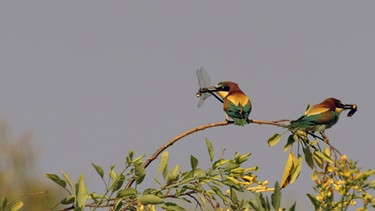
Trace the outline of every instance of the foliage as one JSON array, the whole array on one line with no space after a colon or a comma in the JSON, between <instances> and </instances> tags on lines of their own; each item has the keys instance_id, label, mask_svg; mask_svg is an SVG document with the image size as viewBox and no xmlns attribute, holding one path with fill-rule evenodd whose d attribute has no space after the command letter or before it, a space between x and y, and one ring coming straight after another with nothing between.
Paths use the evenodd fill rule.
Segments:
<instances>
[{"instance_id":1,"label":"foliage","mask_svg":"<svg viewBox=\"0 0 375 211\"><path fill-rule=\"evenodd\" d=\"M306 163L313 171L311 178L315 183L314 189L317 194L316 195L309 193L307 195L316 210L348 210L350 206L356 206L358 201L362 201L362 207L358 208L357 211L364 211L370 206L375 208L375 198L371 194L375 189L375 180L371 180L371 176L375 176L375 170L370 169L363 171L357 166L357 162L347 159L346 155L342 155L339 151L329 144L328 140L302 131L291 131L292 133L288 138L283 151L289 151L289 155L286 162L284 172L281 180L282 188L286 187L297 179L302 168L303 156ZM281 139L281 134L275 134L268 139L269 146L275 146ZM322 150L317 140L312 141L308 139L308 134L316 138L324 141L330 148L324 147ZM297 143L297 157L293 149L293 145ZM299 149L302 149L302 155ZM341 155L338 160L338 154Z\"/></svg>"},{"instance_id":2,"label":"foliage","mask_svg":"<svg viewBox=\"0 0 375 211\"><path fill-rule=\"evenodd\" d=\"M255 167L246 168L242 166L250 158L250 153L242 154L236 153L232 159L214 159L214 151L210 141L206 139L206 143L211 164L211 168L204 170L199 167L199 160L192 155L190 156L191 169L186 171L181 172L179 164L170 169L168 163L169 155L167 150L161 156L158 171L158 175L154 179L156 187L152 187L142 190L126 186L121 188L125 181L130 181L135 180L137 184L141 184L145 176L145 171L142 167L142 155L134 159L134 152L130 150L126 158L124 169L117 173L114 170L114 164L110 167L107 180L105 179L104 170L96 164L92 164L98 174L101 178L106 188L105 194L101 195L94 193L88 193L83 180L83 175L74 187L69 177L62 171L63 177L53 174L46 174L47 177L66 190L68 196L62 199L60 203L66 205L72 209L79 210L83 210L84 206L93 208L94 210L100 207L112 207L113 210L153 210L157 207L167 210L186 210L178 201L182 202L193 203L201 210L213 209L216 210L223 210L226 208L233 210L271 210L271 205L275 211L280 209L281 194L279 185L277 183L275 188L268 188L268 181L260 181L254 173L259 169ZM270 200L260 193L265 191L274 191ZM239 197L238 193L247 193L242 195L248 196L253 195L253 198L247 198ZM90 202L86 204L86 200L90 200ZM290 210L295 210L293 206Z\"/></svg>"},{"instance_id":3,"label":"foliage","mask_svg":"<svg viewBox=\"0 0 375 211\"><path fill-rule=\"evenodd\" d=\"M359 200L362 202L362 206L356 210L367 210L368 205L369 206L375 207L375 198L368 191L375 190L375 181L369 181L370 176L375 175L375 170L370 170L370 169L363 171L357 167L357 162L350 160L348 161L345 155L334 163L326 163L323 171L313 171L312 179L315 183L314 189L317 193L316 195L308 194L307 195L313 204L316 210L347 210L351 205L356 206Z\"/></svg>"}]
</instances>

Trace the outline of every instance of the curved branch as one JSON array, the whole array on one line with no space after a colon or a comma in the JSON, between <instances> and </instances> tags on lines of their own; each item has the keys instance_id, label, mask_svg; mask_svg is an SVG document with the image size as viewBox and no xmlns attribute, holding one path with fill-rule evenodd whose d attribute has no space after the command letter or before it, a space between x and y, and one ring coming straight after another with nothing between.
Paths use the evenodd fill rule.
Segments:
<instances>
[{"instance_id":1,"label":"curved branch","mask_svg":"<svg viewBox=\"0 0 375 211\"><path fill-rule=\"evenodd\" d=\"M204 130L211 127L224 126L225 126L232 123L229 122L227 121L223 121L221 122L213 123L200 126L187 131L173 138L168 142L160 148L151 156L150 156L144 164L144 168L148 168L146 167L154 160L166 149L172 145L179 140L188 135L198 131ZM134 180L135 179L132 179L127 183L126 188L130 187L133 184Z\"/></svg>"},{"instance_id":2,"label":"curved branch","mask_svg":"<svg viewBox=\"0 0 375 211\"><path fill-rule=\"evenodd\" d=\"M223 121L221 122L211 123L196 127L181 134L173 138L168 142L157 150L154 154L147 159L143 166L145 169L152 162L165 150L179 140L193 133L213 127L224 126L231 124L233 124L233 121ZM264 124L282 127L285 125L281 123L279 122L286 122L291 120L278 120L274 121L256 120L248 120L249 123L259 124L262 125ZM127 183L126 188L128 188L134 183L134 179L132 179Z\"/></svg>"}]
</instances>

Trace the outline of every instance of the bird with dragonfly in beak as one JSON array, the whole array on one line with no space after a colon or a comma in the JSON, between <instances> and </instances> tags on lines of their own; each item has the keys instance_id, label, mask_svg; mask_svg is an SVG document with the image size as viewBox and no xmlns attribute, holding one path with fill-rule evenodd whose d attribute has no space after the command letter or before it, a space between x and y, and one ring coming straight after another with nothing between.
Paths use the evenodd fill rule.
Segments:
<instances>
[{"instance_id":1,"label":"bird with dragonfly in beak","mask_svg":"<svg viewBox=\"0 0 375 211\"><path fill-rule=\"evenodd\" d=\"M196 96L201 98L198 104L198 108L202 105L205 99L212 95L221 102L223 103L223 109L225 112L227 117L226 119L229 123L231 118L233 120L233 124L243 126L249 123L249 119L248 118L252 108L251 102L250 100L239 87L238 84L230 81L224 81L219 83L215 86L211 86L211 81L205 69L202 67L196 71L198 82L200 88L196 95Z\"/></svg>"}]
</instances>

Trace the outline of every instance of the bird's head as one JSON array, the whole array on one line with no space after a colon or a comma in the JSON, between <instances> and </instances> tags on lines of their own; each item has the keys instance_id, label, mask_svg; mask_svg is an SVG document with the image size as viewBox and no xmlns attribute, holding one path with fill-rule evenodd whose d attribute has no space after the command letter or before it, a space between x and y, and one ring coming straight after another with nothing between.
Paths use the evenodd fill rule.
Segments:
<instances>
[{"instance_id":1,"label":"bird's head","mask_svg":"<svg viewBox=\"0 0 375 211\"><path fill-rule=\"evenodd\" d=\"M215 87L216 91L222 98L225 98L227 95L236 90L240 90L237 84L233 82L227 81L226 81L218 83Z\"/></svg>"},{"instance_id":2,"label":"bird's head","mask_svg":"<svg viewBox=\"0 0 375 211\"><path fill-rule=\"evenodd\" d=\"M335 98L327 98L321 103L334 110L340 114L343 110L350 110L347 116L352 116L357 110L357 105L355 104L345 104L343 103L339 100Z\"/></svg>"}]
</instances>

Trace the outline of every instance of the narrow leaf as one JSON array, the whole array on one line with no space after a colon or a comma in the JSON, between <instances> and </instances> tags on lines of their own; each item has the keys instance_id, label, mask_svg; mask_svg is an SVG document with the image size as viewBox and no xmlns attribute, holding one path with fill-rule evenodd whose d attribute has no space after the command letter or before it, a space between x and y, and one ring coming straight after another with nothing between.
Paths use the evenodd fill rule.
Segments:
<instances>
[{"instance_id":1,"label":"narrow leaf","mask_svg":"<svg viewBox=\"0 0 375 211\"><path fill-rule=\"evenodd\" d=\"M321 157L317 156L315 152L314 151L313 156L314 162L321 168L323 168L323 159Z\"/></svg>"},{"instance_id":2,"label":"narrow leaf","mask_svg":"<svg viewBox=\"0 0 375 211\"><path fill-rule=\"evenodd\" d=\"M160 173L165 171L164 170L168 165L169 155L168 151L166 151L161 154L160 162L158 167L158 171L156 172Z\"/></svg>"},{"instance_id":3,"label":"narrow leaf","mask_svg":"<svg viewBox=\"0 0 375 211\"><path fill-rule=\"evenodd\" d=\"M85 176L81 175L78 180L78 182L76 185L76 196L75 211L84 211L84 208L87 200L89 196L88 193L88 191L84 183L84 177Z\"/></svg>"},{"instance_id":4,"label":"narrow leaf","mask_svg":"<svg viewBox=\"0 0 375 211\"><path fill-rule=\"evenodd\" d=\"M296 207L296 201L289 210L290 211L295 211Z\"/></svg>"},{"instance_id":5,"label":"narrow leaf","mask_svg":"<svg viewBox=\"0 0 375 211\"><path fill-rule=\"evenodd\" d=\"M217 196L218 195L224 202L228 202L228 197L222 193L221 189L213 185L209 185L209 186L211 189L211 190L215 192Z\"/></svg>"},{"instance_id":6,"label":"narrow leaf","mask_svg":"<svg viewBox=\"0 0 375 211\"><path fill-rule=\"evenodd\" d=\"M214 150L212 144L209 140L209 139L206 138L205 141L206 139L206 145L207 147L210 160L212 162L214 158Z\"/></svg>"},{"instance_id":7,"label":"narrow leaf","mask_svg":"<svg viewBox=\"0 0 375 211\"><path fill-rule=\"evenodd\" d=\"M290 184L294 183L294 182L298 177L301 171L302 167L303 159L301 155L299 153L298 157L298 161L295 161L297 162L293 165L295 165L294 170L291 176Z\"/></svg>"},{"instance_id":8,"label":"narrow leaf","mask_svg":"<svg viewBox=\"0 0 375 211\"><path fill-rule=\"evenodd\" d=\"M51 180L56 183L60 186L64 188L66 187L66 182L59 177L58 175L54 174L45 174L45 176Z\"/></svg>"},{"instance_id":9,"label":"narrow leaf","mask_svg":"<svg viewBox=\"0 0 375 211\"><path fill-rule=\"evenodd\" d=\"M326 154L321 152L317 150L313 152L315 153L314 154L323 159L329 163L332 163L330 164L334 163L334 162L331 157Z\"/></svg>"},{"instance_id":10,"label":"narrow leaf","mask_svg":"<svg viewBox=\"0 0 375 211\"><path fill-rule=\"evenodd\" d=\"M287 159L284 170L283 175L281 181L281 188L284 188L288 186L290 182L291 176L292 171L293 173L293 168L294 158L292 157L295 157L293 153L291 152L290 152Z\"/></svg>"},{"instance_id":11,"label":"narrow leaf","mask_svg":"<svg viewBox=\"0 0 375 211\"><path fill-rule=\"evenodd\" d=\"M284 152L286 152L293 144L295 142L294 135L290 135L287 140L287 142L285 146L284 147Z\"/></svg>"},{"instance_id":12,"label":"narrow leaf","mask_svg":"<svg viewBox=\"0 0 375 211\"><path fill-rule=\"evenodd\" d=\"M161 208L164 210L173 211L185 211L185 209L184 208L180 206L175 203L171 202L167 202L163 204Z\"/></svg>"},{"instance_id":13,"label":"narrow leaf","mask_svg":"<svg viewBox=\"0 0 375 211\"><path fill-rule=\"evenodd\" d=\"M112 180L115 180L116 176L117 176L116 173L113 168L110 168L109 175Z\"/></svg>"},{"instance_id":14,"label":"narrow leaf","mask_svg":"<svg viewBox=\"0 0 375 211\"><path fill-rule=\"evenodd\" d=\"M275 189L273 193L271 195L271 202L272 206L275 210L279 210L281 199L281 195L280 186L278 182L276 181L275 185Z\"/></svg>"},{"instance_id":15,"label":"narrow leaf","mask_svg":"<svg viewBox=\"0 0 375 211\"><path fill-rule=\"evenodd\" d=\"M305 160L308 166L312 169L314 168L314 162L312 154L309 148L303 148L303 152L305 156Z\"/></svg>"},{"instance_id":16,"label":"narrow leaf","mask_svg":"<svg viewBox=\"0 0 375 211\"><path fill-rule=\"evenodd\" d=\"M192 170L195 170L198 164L198 159L196 158L192 155L191 154L190 159Z\"/></svg>"},{"instance_id":17,"label":"narrow leaf","mask_svg":"<svg viewBox=\"0 0 375 211\"><path fill-rule=\"evenodd\" d=\"M115 184L114 182L112 190L113 192L116 191L121 188L121 187L125 180L125 176L123 174L119 174L115 181Z\"/></svg>"},{"instance_id":18,"label":"narrow leaf","mask_svg":"<svg viewBox=\"0 0 375 211\"><path fill-rule=\"evenodd\" d=\"M132 188L126 188L123 190L118 191L116 198L132 198L136 197L137 191L136 189Z\"/></svg>"},{"instance_id":19,"label":"narrow leaf","mask_svg":"<svg viewBox=\"0 0 375 211\"><path fill-rule=\"evenodd\" d=\"M140 203L144 205L151 204L160 204L164 202L163 199L157 196L150 194L146 195L144 195L139 197L138 199Z\"/></svg>"},{"instance_id":20,"label":"narrow leaf","mask_svg":"<svg viewBox=\"0 0 375 211\"><path fill-rule=\"evenodd\" d=\"M281 137L281 135L277 133L275 134L269 138L267 142L269 145L271 147L275 145L280 141Z\"/></svg>"},{"instance_id":21,"label":"narrow leaf","mask_svg":"<svg viewBox=\"0 0 375 211\"><path fill-rule=\"evenodd\" d=\"M320 204L319 200L317 200L315 196L313 194L307 193L309 194L306 194L314 206L314 210L318 210L320 208Z\"/></svg>"},{"instance_id":22,"label":"narrow leaf","mask_svg":"<svg viewBox=\"0 0 375 211\"><path fill-rule=\"evenodd\" d=\"M118 200L114 206L114 210L113 208L114 211L119 211L123 208L123 204L122 200Z\"/></svg>"},{"instance_id":23,"label":"narrow leaf","mask_svg":"<svg viewBox=\"0 0 375 211\"><path fill-rule=\"evenodd\" d=\"M71 188L73 189L73 184L71 180L67 174L63 171L61 171L62 175L64 176L65 180L68 184L70 187Z\"/></svg>"},{"instance_id":24,"label":"narrow leaf","mask_svg":"<svg viewBox=\"0 0 375 211\"><path fill-rule=\"evenodd\" d=\"M235 190L232 188L230 188L230 196L232 201L237 202L238 201L238 197Z\"/></svg>"},{"instance_id":25,"label":"narrow leaf","mask_svg":"<svg viewBox=\"0 0 375 211\"><path fill-rule=\"evenodd\" d=\"M169 185L175 181L178 180L179 176L179 165L176 165L169 173L166 180L166 185Z\"/></svg>"},{"instance_id":26,"label":"narrow leaf","mask_svg":"<svg viewBox=\"0 0 375 211\"><path fill-rule=\"evenodd\" d=\"M74 203L75 199L75 195L70 195L66 197L60 201L60 203L65 205Z\"/></svg>"},{"instance_id":27,"label":"narrow leaf","mask_svg":"<svg viewBox=\"0 0 375 211\"><path fill-rule=\"evenodd\" d=\"M93 167L94 167L96 171L99 175L102 179L104 177L104 173L103 169L99 166L93 163L91 163Z\"/></svg>"},{"instance_id":28,"label":"narrow leaf","mask_svg":"<svg viewBox=\"0 0 375 211\"><path fill-rule=\"evenodd\" d=\"M141 164L143 163L134 163L135 171L135 176L136 184L141 184L144 179L146 175L146 172L143 165Z\"/></svg>"}]
</instances>

